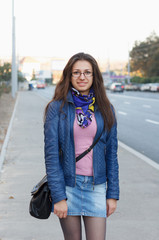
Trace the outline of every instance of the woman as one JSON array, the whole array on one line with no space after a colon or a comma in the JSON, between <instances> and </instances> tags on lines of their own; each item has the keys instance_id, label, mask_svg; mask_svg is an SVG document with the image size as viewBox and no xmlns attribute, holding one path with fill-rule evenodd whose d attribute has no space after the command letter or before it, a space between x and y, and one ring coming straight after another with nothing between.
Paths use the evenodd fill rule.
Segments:
<instances>
[{"instance_id":1,"label":"woman","mask_svg":"<svg viewBox=\"0 0 159 240\"><path fill-rule=\"evenodd\" d=\"M117 155L117 125L114 110L106 95L102 77L96 60L88 54L83 53L79 53L71 57L64 69L61 79L57 85L53 99L46 106L44 131L45 137L45 160L48 183L51 193L54 214L59 217L65 240L76 240L81 239L81 216L83 218L87 240L104 240L106 233L106 217L110 216L115 210L119 196L118 164ZM99 140L90 152L77 162L74 159L91 146L92 142L96 141L100 136Z\"/></svg>"}]
</instances>

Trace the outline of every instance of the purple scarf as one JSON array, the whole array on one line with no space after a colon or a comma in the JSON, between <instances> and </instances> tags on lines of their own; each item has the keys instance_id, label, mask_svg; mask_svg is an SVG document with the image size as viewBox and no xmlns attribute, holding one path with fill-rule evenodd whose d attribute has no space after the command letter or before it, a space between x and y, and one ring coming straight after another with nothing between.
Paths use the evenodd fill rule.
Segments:
<instances>
[{"instance_id":1,"label":"purple scarf","mask_svg":"<svg viewBox=\"0 0 159 240\"><path fill-rule=\"evenodd\" d=\"M94 93L93 89L91 87L89 94L87 95L81 95L78 90L77 90L74 88L72 88L72 94L74 102L76 109L77 118L77 122L80 127L84 128L90 125L92 121L92 114L94 111L95 96Z\"/></svg>"}]
</instances>

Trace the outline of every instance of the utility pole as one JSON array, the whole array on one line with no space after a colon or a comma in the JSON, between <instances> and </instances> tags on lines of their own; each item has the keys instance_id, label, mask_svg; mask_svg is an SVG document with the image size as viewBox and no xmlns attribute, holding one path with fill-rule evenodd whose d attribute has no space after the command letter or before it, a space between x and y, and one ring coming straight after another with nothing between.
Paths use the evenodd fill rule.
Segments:
<instances>
[{"instance_id":1,"label":"utility pole","mask_svg":"<svg viewBox=\"0 0 159 240\"><path fill-rule=\"evenodd\" d=\"M15 98L15 95L17 91L17 74L16 59L16 50L15 46L16 48L15 39L15 22L14 7L14 0L12 0L12 65L11 80L12 93L12 97Z\"/></svg>"},{"instance_id":2,"label":"utility pole","mask_svg":"<svg viewBox=\"0 0 159 240\"><path fill-rule=\"evenodd\" d=\"M130 84L130 58L129 45L128 47L128 70L127 68L128 74L128 84Z\"/></svg>"}]
</instances>

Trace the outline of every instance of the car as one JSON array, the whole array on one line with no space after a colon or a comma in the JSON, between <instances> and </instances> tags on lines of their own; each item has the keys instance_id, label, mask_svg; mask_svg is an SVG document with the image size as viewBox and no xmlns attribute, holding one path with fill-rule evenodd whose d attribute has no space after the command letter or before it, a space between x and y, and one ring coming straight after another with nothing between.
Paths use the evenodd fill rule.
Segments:
<instances>
[{"instance_id":1,"label":"car","mask_svg":"<svg viewBox=\"0 0 159 240\"><path fill-rule=\"evenodd\" d=\"M131 84L126 84L125 86L125 90L128 91L140 91L141 84L137 83L129 83Z\"/></svg>"},{"instance_id":2,"label":"car","mask_svg":"<svg viewBox=\"0 0 159 240\"><path fill-rule=\"evenodd\" d=\"M123 92L124 90L124 85L121 83L112 83L110 87L110 91L113 92Z\"/></svg>"},{"instance_id":3,"label":"car","mask_svg":"<svg viewBox=\"0 0 159 240\"><path fill-rule=\"evenodd\" d=\"M151 83L145 83L144 85L143 83L140 89L142 91L150 91L151 87Z\"/></svg>"},{"instance_id":4,"label":"car","mask_svg":"<svg viewBox=\"0 0 159 240\"><path fill-rule=\"evenodd\" d=\"M110 85L111 87L112 82L108 82L110 83L105 83L105 85L104 85L107 90L110 90Z\"/></svg>"},{"instance_id":5,"label":"car","mask_svg":"<svg viewBox=\"0 0 159 240\"><path fill-rule=\"evenodd\" d=\"M155 92L159 92L159 83L152 83L151 86L150 91Z\"/></svg>"},{"instance_id":6,"label":"car","mask_svg":"<svg viewBox=\"0 0 159 240\"><path fill-rule=\"evenodd\" d=\"M37 83L37 89L45 89L46 85L45 81L43 80L38 80Z\"/></svg>"}]
</instances>

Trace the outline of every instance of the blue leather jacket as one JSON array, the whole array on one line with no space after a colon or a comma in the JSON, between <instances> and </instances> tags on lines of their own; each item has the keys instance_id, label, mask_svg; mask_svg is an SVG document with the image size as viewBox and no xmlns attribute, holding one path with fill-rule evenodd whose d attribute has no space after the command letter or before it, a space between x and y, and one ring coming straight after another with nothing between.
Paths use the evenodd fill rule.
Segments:
<instances>
[{"instance_id":1,"label":"blue leather jacket","mask_svg":"<svg viewBox=\"0 0 159 240\"><path fill-rule=\"evenodd\" d=\"M69 186L74 187L76 183L75 164L76 166L75 157L75 151L74 142L73 127L75 116L75 107L72 96L71 92L69 92L67 98L67 102L62 109L63 113L59 111L61 105L61 101L54 101L50 103L48 109L44 126L45 148L45 160L48 183L51 193L53 204L67 198L65 190L65 185ZM103 131L101 138L100 139L93 149L93 173L94 185L103 183L107 181L107 193L106 198L108 199L112 198L115 199L119 199L119 187L118 170L117 149L118 145L117 138L117 126L116 121L114 124L110 132L103 130L104 122L100 112L97 105L95 105L95 116L97 124L97 131L95 136L94 141L99 137L102 131Z\"/></svg>"}]
</instances>

